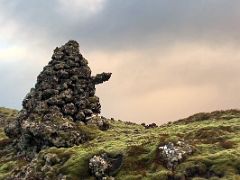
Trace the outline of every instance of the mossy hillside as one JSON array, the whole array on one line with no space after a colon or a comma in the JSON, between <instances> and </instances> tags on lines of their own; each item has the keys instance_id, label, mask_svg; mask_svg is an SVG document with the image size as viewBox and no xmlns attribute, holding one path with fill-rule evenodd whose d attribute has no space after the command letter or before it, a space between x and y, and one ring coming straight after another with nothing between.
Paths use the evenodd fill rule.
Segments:
<instances>
[{"instance_id":1,"label":"mossy hillside","mask_svg":"<svg viewBox=\"0 0 240 180\"><path fill-rule=\"evenodd\" d=\"M168 179L174 174L181 177L185 176L192 177L197 173L201 178L224 178L228 179L235 178L239 178L240 156L239 152L240 142L238 138L239 136L239 124L240 119L230 119L227 124L222 120L213 121L209 120L203 123L199 122L195 122L188 125L170 125L166 127L162 127L146 130L140 125L126 123L118 121L112 121L110 130L105 132L101 132L94 140L86 144L67 149L63 149L58 152L70 152L71 156L61 167L58 171L68 175L70 179L79 179L79 177L86 179L90 178L88 171L88 160L94 155L104 152L113 153L111 154L123 153L125 158L121 169L116 176L116 179ZM163 167L157 156L157 149L158 145L170 141L176 141L182 139L184 139L195 146L196 150L195 154L191 156L183 163L179 165L174 173ZM220 139L210 143L201 139L192 139L194 136L193 132L197 132L196 134L197 138L199 131L207 129L212 129L214 134L218 126L220 132L223 129L228 129L229 126L235 127L232 132L227 131L221 132ZM233 147L226 149L219 144L223 141L230 141L234 143ZM55 153L56 149L54 148L50 148L47 153ZM211 133L209 139L214 138Z\"/></svg>"},{"instance_id":2,"label":"mossy hillside","mask_svg":"<svg viewBox=\"0 0 240 180\"><path fill-rule=\"evenodd\" d=\"M1 129L0 127L0 141L6 139L7 137L4 132L2 127Z\"/></svg>"},{"instance_id":3,"label":"mossy hillside","mask_svg":"<svg viewBox=\"0 0 240 180\"><path fill-rule=\"evenodd\" d=\"M88 169L88 161L93 155L107 152L114 155L120 153L124 154L124 159L123 164L118 173L115 175L116 179L141 179L146 180L163 179L170 179L172 176L181 178L186 177L193 179L240 179L240 119L231 113L231 118L227 118L227 115L211 119L203 119L198 121L171 123L152 129L146 129L140 125L120 121L110 120L111 128L107 131L102 131L95 129L91 126L81 126L82 130L86 132L92 132L92 140L84 144L70 148L51 148L43 150L39 153L38 162L36 165L39 170L43 165L41 158L47 154L57 154L61 162L52 165L52 169L49 173L49 177L53 178L60 174L67 175L68 179L93 179L90 175ZM193 145L196 151L193 155L188 157L184 162L177 166L176 170L173 172L167 169L162 165L161 160L158 155L158 146L170 141L173 142L184 139L188 143ZM9 174L14 166L4 167L6 163L11 162L10 164L19 164L19 162L10 158L6 159L6 156L2 156L0 160L0 169L5 169L0 172L0 178Z\"/></svg>"},{"instance_id":4,"label":"mossy hillside","mask_svg":"<svg viewBox=\"0 0 240 180\"><path fill-rule=\"evenodd\" d=\"M7 138L5 134L4 135L4 131L3 129L6 124L11 121L15 118L16 118L18 112L17 110L1 107L0 108L0 141Z\"/></svg>"},{"instance_id":5,"label":"mossy hillside","mask_svg":"<svg viewBox=\"0 0 240 180\"><path fill-rule=\"evenodd\" d=\"M16 117L16 116L18 112L17 110L7 108L3 107L0 107L0 117L3 118L12 118Z\"/></svg>"}]
</instances>

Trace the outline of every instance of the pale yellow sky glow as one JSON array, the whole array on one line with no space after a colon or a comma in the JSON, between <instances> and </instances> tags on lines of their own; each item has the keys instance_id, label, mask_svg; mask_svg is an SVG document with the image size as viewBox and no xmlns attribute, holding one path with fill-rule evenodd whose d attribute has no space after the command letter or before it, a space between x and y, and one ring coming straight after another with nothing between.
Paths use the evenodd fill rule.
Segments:
<instances>
[{"instance_id":1,"label":"pale yellow sky glow","mask_svg":"<svg viewBox=\"0 0 240 180\"><path fill-rule=\"evenodd\" d=\"M103 110L103 114L114 117L118 117L125 120L131 120L137 122L156 122L161 123L182 118L197 112L210 111L220 109L238 108L240 96L236 92L240 90L240 85L236 82L240 76L240 62L239 64L240 54L235 47L225 46L212 47L208 44L196 43L183 44L179 43L173 47L166 49L156 49L139 53L139 51L110 53L86 53L94 72L100 72L106 70L113 72L113 76L110 82L97 88L97 92L100 97L105 97L100 100L104 103ZM156 64L150 64L151 60ZM111 63L108 62L111 58ZM161 63L160 59L164 60Z\"/></svg>"},{"instance_id":2,"label":"pale yellow sky glow","mask_svg":"<svg viewBox=\"0 0 240 180\"><path fill-rule=\"evenodd\" d=\"M156 1L134 0L129 1L117 0L73 0L69 1L55 0L49 1L45 0L39 1L35 0L23 2L16 0L9 1L3 0L0 6L0 79L1 83L0 94L0 106L21 109L21 102L25 95L35 83L37 76L50 59L54 48L63 44L70 39L77 40L80 44L81 53L87 58L94 74L104 72L113 72L112 78L107 82L97 87L97 94L100 98L102 106L102 115L108 117L141 123L142 122L150 123L155 122L159 124L179 119L199 112L235 108L240 108L240 85L239 81L240 73L240 27L238 22L240 15L240 1L235 0L231 1L219 0L208 1L204 0L194 1L162 0Z\"/></svg>"}]
</instances>

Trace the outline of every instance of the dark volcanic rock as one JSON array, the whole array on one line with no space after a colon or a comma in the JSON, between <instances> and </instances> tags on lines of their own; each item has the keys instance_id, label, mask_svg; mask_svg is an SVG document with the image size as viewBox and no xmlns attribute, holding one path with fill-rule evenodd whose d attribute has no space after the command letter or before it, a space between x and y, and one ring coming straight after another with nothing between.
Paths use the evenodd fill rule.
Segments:
<instances>
[{"instance_id":1,"label":"dark volcanic rock","mask_svg":"<svg viewBox=\"0 0 240 180\"><path fill-rule=\"evenodd\" d=\"M87 139L87 135L81 133L76 124L80 124L87 123L93 116L97 116L101 110L101 106L99 102L99 98L95 96L95 85L107 81L111 77L111 73L104 73L91 76L91 70L86 59L79 53L79 44L75 41L71 40L61 47L57 47L54 51L52 59L47 66L45 66L43 70L37 78L37 82L34 89L33 87L22 102L23 107L16 121L8 125L5 129L6 134L11 138L16 138L19 150L39 151L41 148L51 146L62 147L66 147L81 143Z\"/></svg>"},{"instance_id":2,"label":"dark volcanic rock","mask_svg":"<svg viewBox=\"0 0 240 180\"><path fill-rule=\"evenodd\" d=\"M109 154L105 153L102 154L93 156L89 161L89 165L90 173L94 176L99 180L106 179L114 179L112 176L116 174L119 170L122 165L123 159L123 155L121 154L116 155L115 157L111 157Z\"/></svg>"},{"instance_id":3,"label":"dark volcanic rock","mask_svg":"<svg viewBox=\"0 0 240 180\"><path fill-rule=\"evenodd\" d=\"M177 165L184 161L189 155L193 154L194 150L194 149L191 145L187 144L183 141L179 141L175 144L169 141L169 143L159 147L159 153L160 159L168 169L173 170L175 169Z\"/></svg>"},{"instance_id":4,"label":"dark volcanic rock","mask_svg":"<svg viewBox=\"0 0 240 180\"><path fill-rule=\"evenodd\" d=\"M154 123L149 124L147 125L144 123L140 124L145 127L145 129L157 128L158 126Z\"/></svg>"}]
</instances>

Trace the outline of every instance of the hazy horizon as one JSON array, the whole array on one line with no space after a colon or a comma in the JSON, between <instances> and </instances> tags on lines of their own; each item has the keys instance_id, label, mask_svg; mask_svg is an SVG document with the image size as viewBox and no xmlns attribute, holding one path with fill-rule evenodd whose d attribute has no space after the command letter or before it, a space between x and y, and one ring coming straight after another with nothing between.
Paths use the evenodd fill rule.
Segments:
<instances>
[{"instance_id":1,"label":"hazy horizon","mask_svg":"<svg viewBox=\"0 0 240 180\"><path fill-rule=\"evenodd\" d=\"M37 76L50 60L54 47L62 45L72 38L80 43L80 51L89 62L93 75L102 72L113 72L112 78L107 82L97 87L96 95L100 97L103 116L129 121L150 123L155 121L159 124L179 119L200 112L207 112L225 109L236 109L240 107L240 85L239 81L240 73L240 53L239 49L240 43L240 25L237 20L240 16L240 1L234 0L230 1L220 0L178 1L158 0L154 1L134 0L72 0L66 1L62 0L40 1L0 0L0 78L1 86L0 91L1 95L0 106L20 109L22 100L36 81Z\"/></svg>"}]
</instances>

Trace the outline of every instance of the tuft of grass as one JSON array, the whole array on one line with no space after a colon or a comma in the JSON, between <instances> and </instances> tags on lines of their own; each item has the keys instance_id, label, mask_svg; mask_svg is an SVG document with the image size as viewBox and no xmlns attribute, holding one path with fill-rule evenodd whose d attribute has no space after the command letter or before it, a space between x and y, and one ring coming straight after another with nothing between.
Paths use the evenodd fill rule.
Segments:
<instances>
[{"instance_id":1,"label":"tuft of grass","mask_svg":"<svg viewBox=\"0 0 240 180\"><path fill-rule=\"evenodd\" d=\"M14 161L8 161L8 162L0 164L0 180L2 180L6 179L6 178L10 173L12 169L13 169L16 164L16 162Z\"/></svg>"},{"instance_id":2,"label":"tuft of grass","mask_svg":"<svg viewBox=\"0 0 240 180\"><path fill-rule=\"evenodd\" d=\"M0 108L0 127L3 127L4 126L15 118L17 117L18 112L17 110L1 107Z\"/></svg>"},{"instance_id":3,"label":"tuft of grass","mask_svg":"<svg viewBox=\"0 0 240 180\"><path fill-rule=\"evenodd\" d=\"M0 141L6 139L7 137L4 132L4 129L2 128L0 128Z\"/></svg>"}]
</instances>

